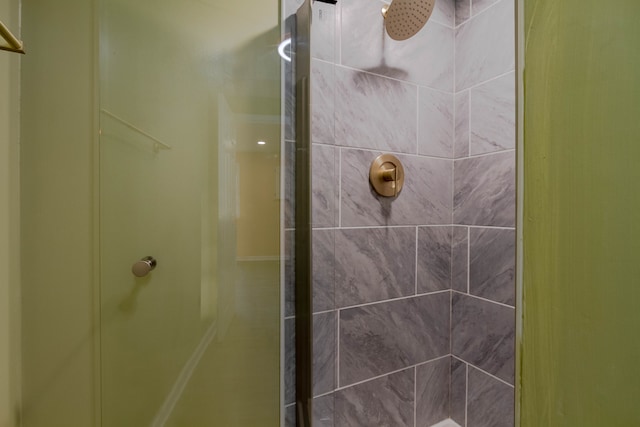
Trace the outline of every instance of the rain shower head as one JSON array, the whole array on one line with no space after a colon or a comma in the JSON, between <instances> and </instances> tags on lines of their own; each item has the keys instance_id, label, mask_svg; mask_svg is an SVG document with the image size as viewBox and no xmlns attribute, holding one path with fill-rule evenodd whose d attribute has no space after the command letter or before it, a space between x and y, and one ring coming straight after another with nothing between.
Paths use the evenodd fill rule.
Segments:
<instances>
[{"instance_id":1,"label":"rain shower head","mask_svg":"<svg viewBox=\"0 0 640 427\"><path fill-rule=\"evenodd\" d=\"M436 0L393 0L392 4L383 6L382 13L385 19L385 24L387 32L392 39L397 40L405 40L415 35L428 21L433 11Z\"/></svg>"}]
</instances>

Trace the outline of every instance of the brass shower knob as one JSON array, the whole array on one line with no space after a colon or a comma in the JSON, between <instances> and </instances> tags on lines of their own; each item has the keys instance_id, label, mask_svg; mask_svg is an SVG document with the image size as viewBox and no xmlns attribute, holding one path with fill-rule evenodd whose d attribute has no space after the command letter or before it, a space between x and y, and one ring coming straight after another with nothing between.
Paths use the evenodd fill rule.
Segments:
<instances>
[{"instance_id":1,"label":"brass shower knob","mask_svg":"<svg viewBox=\"0 0 640 427\"><path fill-rule=\"evenodd\" d=\"M370 182L373 187L378 194L385 197L397 197L401 191L404 183L404 169L399 159L391 154L384 154L377 157L372 163L369 176Z\"/></svg>"}]
</instances>

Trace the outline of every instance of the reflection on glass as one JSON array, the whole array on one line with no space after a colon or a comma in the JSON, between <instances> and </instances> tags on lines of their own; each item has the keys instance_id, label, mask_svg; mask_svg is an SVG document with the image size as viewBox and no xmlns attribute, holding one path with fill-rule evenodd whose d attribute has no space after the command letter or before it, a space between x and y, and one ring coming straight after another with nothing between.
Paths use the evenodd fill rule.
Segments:
<instances>
[{"instance_id":1,"label":"reflection on glass","mask_svg":"<svg viewBox=\"0 0 640 427\"><path fill-rule=\"evenodd\" d=\"M281 40L278 0L243 0L219 3L209 0L181 0L153 1L103 0L101 8L100 65L100 99L101 117L100 164L101 338L102 418L103 427L176 426L276 426L280 419L280 342L281 128L281 59L276 48ZM157 268L144 278L131 275L131 264L149 255L158 260ZM162 151L154 141L160 141L172 149Z\"/></svg>"}]
</instances>

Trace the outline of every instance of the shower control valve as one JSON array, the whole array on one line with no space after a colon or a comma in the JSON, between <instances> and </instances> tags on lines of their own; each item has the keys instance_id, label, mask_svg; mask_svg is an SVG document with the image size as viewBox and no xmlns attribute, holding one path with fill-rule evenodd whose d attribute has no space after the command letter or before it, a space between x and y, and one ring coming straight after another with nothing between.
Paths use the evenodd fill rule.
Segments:
<instances>
[{"instance_id":1,"label":"shower control valve","mask_svg":"<svg viewBox=\"0 0 640 427\"><path fill-rule=\"evenodd\" d=\"M404 183L404 169L402 164L398 158L390 154L384 154L377 157L372 163L369 174L369 179L372 186L378 194L384 197L397 197L401 191Z\"/></svg>"}]
</instances>

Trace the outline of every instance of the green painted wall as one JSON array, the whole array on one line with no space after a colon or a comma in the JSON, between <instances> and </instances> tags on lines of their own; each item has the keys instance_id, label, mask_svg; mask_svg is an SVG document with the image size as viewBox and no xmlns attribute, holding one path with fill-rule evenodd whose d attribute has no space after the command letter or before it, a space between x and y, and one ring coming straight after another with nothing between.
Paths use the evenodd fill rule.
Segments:
<instances>
[{"instance_id":1,"label":"green painted wall","mask_svg":"<svg viewBox=\"0 0 640 427\"><path fill-rule=\"evenodd\" d=\"M94 195L93 144L97 136L94 73L95 32L93 0L64 0L56 1L30 0L22 3L23 34L27 53L22 59L21 82L21 238L22 263L22 359L23 367L22 390L22 427L91 427L100 411L95 405L98 376L95 368L96 313L94 303L96 299L94 275Z\"/></svg>"},{"instance_id":2,"label":"green painted wall","mask_svg":"<svg viewBox=\"0 0 640 427\"><path fill-rule=\"evenodd\" d=\"M16 423L15 418L18 406L19 388L19 251L19 92L20 79L19 70L21 55L0 51L0 427L13 427ZM15 0L0 0L0 20L19 36L19 2Z\"/></svg>"},{"instance_id":3,"label":"green painted wall","mask_svg":"<svg viewBox=\"0 0 640 427\"><path fill-rule=\"evenodd\" d=\"M520 409L522 427L558 426L571 427L640 425L640 256L640 24L640 3L634 0L607 2L591 0L524 0L524 26L519 33L524 38L524 149L520 151L524 161L523 260L523 306Z\"/></svg>"}]
</instances>

